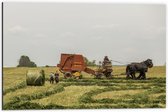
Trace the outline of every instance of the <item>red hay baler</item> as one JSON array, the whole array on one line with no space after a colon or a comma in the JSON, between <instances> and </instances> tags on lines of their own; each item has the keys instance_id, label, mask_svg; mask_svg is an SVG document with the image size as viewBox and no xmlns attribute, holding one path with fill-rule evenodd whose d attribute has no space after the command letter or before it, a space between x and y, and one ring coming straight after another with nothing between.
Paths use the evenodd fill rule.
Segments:
<instances>
[{"instance_id":1,"label":"red hay baler","mask_svg":"<svg viewBox=\"0 0 168 112\"><path fill-rule=\"evenodd\" d=\"M106 71L108 70L102 69L98 68L100 69L96 71L87 67L85 61L84 57L82 55L78 54L61 54L61 59L59 64L57 64L57 66L62 73L63 73L65 78L74 76L79 78L80 77L80 73L83 71L87 73L91 74L97 77L97 78L101 78L102 75L105 75L106 76L104 72L105 71ZM109 74L110 72L110 75L112 71L112 67L109 73L108 71L108 73Z\"/></svg>"}]
</instances>

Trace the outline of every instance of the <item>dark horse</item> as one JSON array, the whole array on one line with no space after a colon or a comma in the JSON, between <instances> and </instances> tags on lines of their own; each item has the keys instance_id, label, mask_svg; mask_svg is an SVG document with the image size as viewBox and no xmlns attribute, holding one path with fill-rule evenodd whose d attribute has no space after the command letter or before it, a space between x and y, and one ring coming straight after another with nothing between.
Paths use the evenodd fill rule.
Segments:
<instances>
[{"instance_id":1,"label":"dark horse","mask_svg":"<svg viewBox=\"0 0 168 112\"><path fill-rule=\"evenodd\" d=\"M146 74L145 74L148 70L148 68L152 68L153 67L153 63L151 59L146 59L148 60L138 63L134 63L128 64L126 68L126 72L127 78L130 78L130 75L132 79L142 79L146 79ZM140 73L138 77L136 78L135 73Z\"/></svg>"}]
</instances>

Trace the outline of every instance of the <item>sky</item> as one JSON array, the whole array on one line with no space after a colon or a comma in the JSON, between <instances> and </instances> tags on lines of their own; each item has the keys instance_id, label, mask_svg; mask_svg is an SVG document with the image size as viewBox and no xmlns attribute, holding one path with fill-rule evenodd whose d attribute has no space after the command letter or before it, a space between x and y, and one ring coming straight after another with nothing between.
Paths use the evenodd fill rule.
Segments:
<instances>
[{"instance_id":1,"label":"sky","mask_svg":"<svg viewBox=\"0 0 168 112\"><path fill-rule=\"evenodd\" d=\"M131 62L140 62L145 60L149 58L153 60L154 65L164 65L166 62L166 5L158 4L134 4L94 3L38 3L4 2L4 19L3 24L4 22L3 30L4 28L3 45L3 57L4 67L12 67L17 66L21 55L25 55L29 56L30 60L34 62L39 66L43 66L48 65L54 66L58 64L60 60L61 53L80 54L86 57L90 60L96 60L97 63L103 60L104 56L108 56L110 60L115 60L120 62L123 64L127 64ZM112 62L114 66L120 63Z\"/></svg>"}]
</instances>

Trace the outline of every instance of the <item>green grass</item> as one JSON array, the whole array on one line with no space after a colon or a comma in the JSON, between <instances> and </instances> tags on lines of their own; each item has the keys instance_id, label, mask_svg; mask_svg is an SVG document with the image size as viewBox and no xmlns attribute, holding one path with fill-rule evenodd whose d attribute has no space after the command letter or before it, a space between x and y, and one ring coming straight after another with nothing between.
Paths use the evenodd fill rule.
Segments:
<instances>
[{"instance_id":1,"label":"green grass","mask_svg":"<svg viewBox=\"0 0 168 112\"><path fill-rule=\"evenodd\" d=\"M82 72L83 78L78 80L76 79L63 79L63 74L61 74L60 83L58 84L49 84L49 80L48 82L50 72L55 72L57 68L53 67L49 67L29 68L24 67L22 68L3 68L3 109L7 110L20 109L84 109L89 108L87 109L121 108L166 108L166 70L165 66L155 67L149 69L146 80L127 80L123 74L125 73L125 66L114 66L113 69L114 70L112 79L108 79L104 78L100 79L95 79L92 75ZM26 78L26 72L30 69L43 69L46 74L46 82L44 86L26 86L25 82Z\"/></svg>"}]
</instances>

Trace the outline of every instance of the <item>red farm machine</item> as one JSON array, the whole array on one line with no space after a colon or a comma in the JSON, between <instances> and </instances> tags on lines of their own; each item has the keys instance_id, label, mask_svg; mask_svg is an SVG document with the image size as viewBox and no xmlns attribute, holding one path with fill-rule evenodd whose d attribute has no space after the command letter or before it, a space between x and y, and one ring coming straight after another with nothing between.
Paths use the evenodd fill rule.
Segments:
<instances>
[{"instance_id":1,"label":"red farm machine","mask_svg":"<svg viewBox=\"0 0 168 112\"><path fill-rule=\"evenodd\" d=\"M78 54L61 54L61 56L60 63L56 66L60 69L58 70L64 74L64 78L72 77L79 78L81 77L81 73L82 71L87 73L90 74L94 75L96 78L100 78L104 75L107 78L111 78L112 76L112 67L111 60L110 62L108 58L106 55L102 64L102 65L99 66L97 70L93 70L93 69L87 67L85 60L85 59L82 55Z\"/></svg>"}]
</instances>

